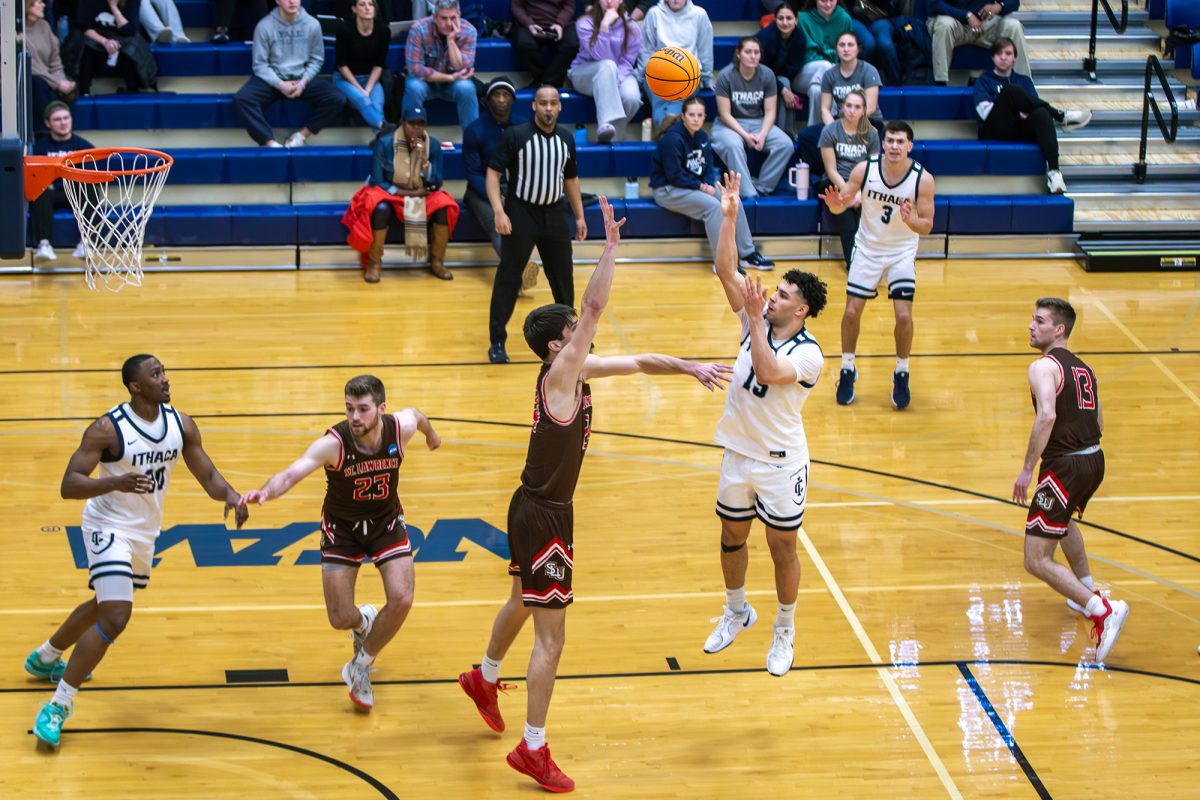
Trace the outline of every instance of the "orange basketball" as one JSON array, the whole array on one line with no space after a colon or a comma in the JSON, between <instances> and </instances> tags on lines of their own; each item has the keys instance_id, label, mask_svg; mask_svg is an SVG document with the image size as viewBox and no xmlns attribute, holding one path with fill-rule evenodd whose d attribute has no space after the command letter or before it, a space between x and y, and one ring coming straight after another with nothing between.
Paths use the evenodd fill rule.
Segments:
<instances>
[{"instance_id":1,"label":"orange basketball","mask_svg":"<svg viewBox=\"0 0 1200 800\"><path fill-rule=\"evenodd\" d=\"M696 58L688 51L673 47L666 47L655 52L649 59L646 66L645 77L648 88L658 97L667 101L682 100L694 94L700 83L700 67Z\"/></svg>"}]
</instances>

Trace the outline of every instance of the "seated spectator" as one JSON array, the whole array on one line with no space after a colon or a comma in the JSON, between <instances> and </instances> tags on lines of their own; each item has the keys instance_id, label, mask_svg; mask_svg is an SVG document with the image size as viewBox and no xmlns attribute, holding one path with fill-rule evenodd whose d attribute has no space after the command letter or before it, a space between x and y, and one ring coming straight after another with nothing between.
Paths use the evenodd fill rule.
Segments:
<instances>
[{"instance_id":1,"label":"seated spectator","mask_svg":"<svg viewBox=\"0 0 1200 800\"><path fill-rule=\"evenodd\" d=\"M665 47L675 47L689 51L697 58L701 68L700 89L712 88L713 82L713 28L706 11L689 0L662 0L658 4L651 7L647 13L642 28L642 47L638 65L638 77L644 84L646 63L653 53ZM666 101L647 91L651 106L653 125L655 131L662 129L664 118L669 114L679 115L681 108L681 100Z\"/></svg>"},{"instance_id":2,"label":"seated spectator","mask_svg":"<svg viewBox=\"0 0 1200 800\"><path fill-rule=\"evenodd\" d=\"M178 10L173 0L142 0L139 15L139 19L144 33L151 42L168 43L189 43L190 39L186 35Z\"/></svg>"},{"instance_id":3,"label":"seated spectator","mask_svg":"<svg viewBox=\"0 0 1200 800\"><path fill-rule=\"evenodd\" d=\"M283 146L290 147L304 146L308 138L337 120L346 102L344 96L329 82L316 79L323 65L324 46L320 24L301 7L300 0L276 0L277 7L261 20L255 28L252 55L253 74L234 96L234 105L250 136L261 146L281 147L265 117L266 107L282 99L302 99L312 107L313 115L302 129L290 135Z\"/></svg>"},{"instance_id":4,"label":"seated spectator","mask_svg":"<svg viewBox=\"0 0 1200 800\"><path fill-rule=\"evenodd\" d=\"M42 112L54 100L73 102L75 98L76 83L66 76L61 58L59 41L45 16L45 0L30 0L26 6L24 43L30 58L30 87L32 102L29 110L30 116L36 116L36 127L40 130L45 126Z\"/></svg>"},{"instance_id":5,"label":"seated spectator","mask_svg":"<svg viewBox=\"0 0 1200 800\"><path fill-rule=\"evenodd\" d=\"M993 67L979 76L974 84L973 101L978 121L978 139L983 140L1022 141L1037 143L1047 164L1046 178L1049 192L1058 194L1065 192L1065 184L1060 170L1056 122L1066 131L1076 130L1088 125L1093 113L1087 110L1060 110L1040 99L1031 78L1014 70L1017 52L1014 42L1002 36L991 47Z\"/></svg>"},{"instance_id":6,"label":"seated spectator","mask_svg":"<svg viewBox=\"0 0 1200 800\"><path fill-rule=\"evenodd\" d=\"M807 92L809 108L808 125L814 125L820 121L820 107L821 81L826 71L833 67L837 60L836 43L840 35L853 30L850 15L837 5L837 0L809 0L805 11L798 15L798 27L805 37L806 61L797 83Z\"/></svg>"},{"instance_id":7,"label":"seated spectator","mask_svg":"<svg viewBox=\"0 0 1200 800\"><path fill-rule=\"evenodd\" d=\"M759 63L761 52L758 39L752 36L740 39L735 51L733 63L721 70L716 81L716 101L718 116L712 130L713 147L729 170L743 175L740 193L744 197L772 194L793 154L792 140L775 124L777 99L777 83L773 72ZM748 149L763 152L767 157L756 180L746 180L751 175L747 162Z\"/></svg>"},{"instance_id":8,"label":"seated spectator","mask_svg":"<svg viewBox=\"0 0 1200 800\"><path fill-rule=\"evenodd\" d=\"M858 39L860 50L860 57L869 60L873 58L876 50L876 40L866 19L860 19L861 11L856 12L854 0L839 0L839 4L851 17L852 31ZM870 1L875 5L875 0Z\"/></svg>"},{"instance_id":9,"label":"seated spectator","mask_svg":"<svg viewBox=\"0 0 1200 800\"><path fill-rule=\"evenodd\" d=\"M212 0L215 26L210 41L214 44L228 44L232 37L241 40L252 38L255 26L268 12L268 0ZM234 26L235 12L238 8L243 12L238 17L238 26Z\"/></svg>"},{"instance_id":10,"label":"seated spectator","mask_svg":"<svg viewBox=\"0 0 1200 800\"><path fill-rule=\"evenodd\" d=\"M425 107L426 100L433 98L455 103L460 126L466 129L479 115L479 104L474 80L477 32L472 24L461 19L458 0L433 0L433 15L418 20L409 31L406 46L406 77L404 107L416 106Z\"/></svg>"},{"instance_id":11,"label":"seated spectator","mask_svg":"<svg viewBox=\"0 0 1200 800\"><path fill-rule=\"evenodd\" d=\"M80 95L88 95L94 75L106 64L119 72L127 92L137 92L141 87L157 91L157 65L145 39L138 35L139 0L80 0L76 14L77 26L83 31L84 45L80 58L78 78L78 91Z\"/></svg>"},{"instance_id":12,"label":"seated spectator","mask_svg":"<svg viewBox=\"0 0 1200 800\"><path fill-rule=\"evenodd\" d=\"M350 230L348 243L362 255L365 282L379 282L384 247L391 229L400 234L407 254L414 259L428 258L431 272L440 279L451 280L454 276L444 265L447 244L458 217L459 207L456 201L442 188L442 154L440 142L426 131L427 117L421 106L406 106L402 125L398 130L376 139L373 145L372 169L369 184L355 194L341 222Z\"/></svg>"},{"instance_id":13,"label":"seated spectator","mask_svg":"<svg viewBox=\"0 0 1200 800\"><path fill-rule=\"evenodd\" d=\"M30 156L62 156L75 151L93 148L91 143L73 132L73 121L70 107L60 101L53 101L45 107L43 115L48 134L37 139L31 147ZM31 205L32 239L38 242L34 256L35 261L44 262L55 261L57 257L51 243L53 228L53 217L56 210L71 207L60 179L56 179ZM73 258L81 259L86 256L86 247L82 241L75 246ZM72 230L78 231L78 226L72 226Z\"/></svg>"},{"instance_id":14,"label":"seated spectator","mask_svg":"<svg viewBox=\"0 0 1200 800\"><path fill-rule=\"evenodd\" d=\"M930 0L928 28L932 41L932 64L934 84L947 85L950 64L954 48L964 44L973 44L989 48L1001 37L1012 39L1017 49L1016 71L1023 75L1031 75L1023 27L1020 22L1009 16L1020 7L1020 0Z\"/></svg>"},{"instance_id":15,"label":"seated spectator","mask_svg":"<svg viewBox=\"0 0 1200 800\"><path fill-rule=\"evenodd\" d=\"M506 130L512 125L512 110L515 99L515 87L507 76L500 76L489 82L486 89L484 113L464 131L462 146L463 169L467 185L463 200L488 236L498 257L501 253L502 240L495 227L495 215L487 195L486 180L487 167ZM538 268L534 261L528 260L523 271L521 291L531 288L536 284ZM500 188L502 195L507 195L507 172L500 175Z\"/></svg>"},{"instance_id":16,"label":"seated spectator","mask_svg":"<svg viewBox=\"0 0 1200 800\"><path fill-rule=\"evenodd\" d=\"M333 85L345 95L349 103L359 114L367 125L377 133L394 127L385 122L384 113L385 96L380 81L385 69L391 34L388 25L377 18L377 0L356 0L352 8L352 17L346 20L336 37L335 56L336 70L333 75Z\"/></svg>"},{"instance_id":17,"label":"seated spectator","mask_svg":"<svg viewBox=\"0 0 1200 800\"><path fill-rule=\"evenodd\" d=\"M774 10L774 20L755 35L759 40L762 53L762 64L775 73L779 87L778 92L781 125L790 135L795 125L795 112L803 107L808 87L802 88L799 79L805 63L805 35L796 32L797 16L793 7L788 2L780 2Z\"/></svg>"},{"instance_id":18,"label":"seated spectator","mask_svg":"<svg viewBox=\"0 0 1200 800\"><path fill-rule=\"evenodd\" d=\"M640 23L644 20L648 12L659 0L636 0L636 2L630 1L631 7L629 11L629 16L632 21Z\"/></svg>"},{"instance_id":19,"label":"seated spectator","mask_svg":"<svg viewBox=\"0 0 1200 800\"><path fill-rule=\"evenodd\" d=\"M873 0L878 5L889 12L889 16L871 24L870 30L876 41L876 49L873 63L879 68L884 85L902 85L908 82L916 70L931 66L931 42L927 28L926 0L914 0L909 5L903 0ZM910 11L908 15L901 13L906 9Z\"/></svg>"},{"instance_id":20,"label":"seated spectator","mask_svg":"<svg viewBox=\"0 0 1200 800\"><path fill-rule=\"evenodd\" d=\"M576 90L595 99L597 124L597 141L603 144L624 136L627 125L642 105L640 85L633 72L641 47L640 29L625 15L622 0L597 0L590 12L580 16L575 25L580 48L567 76Z\"/></svg>"},{"instance_id":21,"label":"seated spectator","mask_svg":"<svg viewBox=\"0 0 1200 800\"><path fill-rule=\"evenodd\" d=\"M722 189L709 139L703 128L706 116L704 101L694 95L683 101L681 117L665 120L667 128L658 141L649 182L656 205L690 218L703 220L708 241L715 258L722 219L720 196ZM758 269L770 269L775 265L759 253L752 240L743 204L739 204L736 226L736 240L740 266Z\"/></svg>"},{"instance_id":22,"label":"seated spectator","mask_svg":"<svg viewBox=\"0 0 1200 800\"><path fill-rule=\"evenodd\" d=\"M870 125L865 110L867 99L862 89L853 89L846 94L840 106L839 119L831 122L823 129L819 142L821 157L820 172L825 178L817 183L816 194L821 195L830 184L840 192L844 190L852 169L859 163L881 153L881 141L878 131ZM849 266L861 213L860 200L856 198L844 213L833 215L834 225L838 232L845 264Z\"/></svg>"},{"instance_id":23,"label":"seated spectator","mask_svg":"<svg viewBox=\"0 0 1200 800\"><path fill-rule=\"evenodd\" d=\"M522 69L532 77L528 88L536 88L542 84L562 88L568 71L578 51L579 43L575 28L571 23L575 15L575 0L512 0L511 10L514 21L510 35L516 58Z\"/></svg>"}]
</instances>

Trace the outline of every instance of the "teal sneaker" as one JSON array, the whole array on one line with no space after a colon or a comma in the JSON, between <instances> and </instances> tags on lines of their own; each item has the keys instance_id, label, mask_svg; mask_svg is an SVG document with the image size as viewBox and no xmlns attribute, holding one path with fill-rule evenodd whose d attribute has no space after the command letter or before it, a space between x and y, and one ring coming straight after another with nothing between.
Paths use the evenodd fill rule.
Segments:
<instances>
[{"instance_id":1,"label":"teal sneaker","mask_svg":"<svg viewBox=\"0 0 1200 800\"><path fill-rule=\"evenodd\" d=\"M60 658L50 664L43 663L35 650L27 657L24 667L27 673L39 679L55 683L61 680L67 667L67 662ZM85 678L85 682L92 680L92 675L88 674Z\"/></svg>"},{"instance_id":2,"label":"teal sneaker","mask_svg":"<svg viewBox=\"0 0 1200 800\"><path fill-rule=\"evenodd\" d=\"M53 747L59 747L62 724L72 715L72 709L64 708L52 702L47 702L42 707L34 723L33 732L38 739Z\"/></svg>"}]
</instances>

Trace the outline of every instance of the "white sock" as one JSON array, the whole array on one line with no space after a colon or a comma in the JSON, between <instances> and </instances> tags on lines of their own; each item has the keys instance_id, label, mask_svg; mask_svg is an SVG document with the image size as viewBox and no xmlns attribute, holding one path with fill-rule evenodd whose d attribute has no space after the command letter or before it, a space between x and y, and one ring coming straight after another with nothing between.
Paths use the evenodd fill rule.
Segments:
<instances>
[{"instance_id":1,"label":"white sock","mask_svg":"<svg viewBox=\"0 0 1200 800\"><path fill-rule=\"evenodd\" d=\"M727 607L736 614L745 613L747 606L745 587L744 586L737 589L726 589Z\"/></svg>"},{"instance_id":2,"label":"white sock","mask_svg":"<svg viewBox=\"0 0 1200 800\"><path fill-rule=\"evenodd\" d=\"M1080 582L1090 591L1095 591L1095 587L1093 577L1089 575L1079 578Z\"/></svg>"},{"instance_id":3,"label":"white sock","mask_svg":"<svg viewBox=\"0 0 1200 800\"><path fill-rule=\"evenodd\" d=\"M48 640L36 650L39 660L44 664L50 664L56 662L62 655L64 651L54 647Z\"/></svg>"},{"instance_id":4,"label":"white sock","mask_svg":"<svg viewBox=\"0 0 1200 800\"><path fill-rule=\"evenodd\" d=\"M73 702L79 689L70 685L64 680L60 680L51 702L63 708L71 709L73 706Z\"/></svg>"},{"instance_id":5,"label":"white sock","mask_svg":"<svg viewBox=\"0 0 1200 800\"><path fill-rule=\"evenodd\" d=\"M485 654L480 665L481 674L484 680L490 683L494 684L498 683L499 674L502 662L499 660L493 660Z\"/></svg>"},{"instance_id":6,"label":"white sock","mask_svg":"<svg viewBox=\"0 0 1200 800\"><path fill-rule=\"evenodd\" d=\"M842 354L841 369L855 370L855 353L847 353L843 352Z\"/></svg>"},{"instance_id":7,"label":"white sock","mask_svg":"<svg viewBox=\"0 0 1200 800\"><path fill-rule=\"evenodd\" d=\"M525 723L524 740L529 750L538 750L545 746L545 728L537 728Z\"/></svg>"},{"instance_id":8,"label":"white sock","mask_svg":"<svg viewBox=\"0 0 1200 800\"><path fill-rule=\"evenodd\" d=\"M1107 610L1103 599L1099 596L1093 594L1086 605L1085 610L1090 617L1102 616L1106 614Z\"/></svg>"},{"instance_id":9,"label":"white sock","mask_svg":"<svg viewBox=\"0 0 1200 800\"><path fill-rule=\"evenodd\" d=\"M906 373L909 372L909 358L904 358L896 357L896 363L895 372L902 372Z\"/></svg>"},{"instance_id":10,"label":"white sock","mask_svg":"<svg viewBox=\"0 0 1200 800\"><path fill-rule=\"evenodd\" d=\"M794 627L794 616L797 603L788 604L778 603L777 615L774 627L778 628L785 627L789 628Z\"/></svg>"},{"instance_id":11,"label":"white sock","mask_svg":"<svg viewBox=\"0 0 1200 800\"><path fill-rule=\"evenodd\" d=\"M360 621L358 625L355 629L357 633L364 635L369 632L371 625L371 621L360 611Z\"/></svg>"},{"instance_id":12,"label":"white sock","mask_svg":"<svg viewBox=\"0 0 1200 800\"><path fill-rule=\"evenodd\" d=\"M356 655L354 660L357 665L369 667L375 659L375 655L369 654L364 648Z\"/></svg>"}]
</instances>

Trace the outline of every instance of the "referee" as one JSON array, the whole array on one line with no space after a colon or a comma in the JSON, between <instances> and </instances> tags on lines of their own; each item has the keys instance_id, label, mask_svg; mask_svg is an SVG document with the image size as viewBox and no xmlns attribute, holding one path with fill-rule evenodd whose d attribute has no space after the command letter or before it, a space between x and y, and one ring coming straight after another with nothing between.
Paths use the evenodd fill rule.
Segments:
<instances>
[{"instance_id":1,"label":"referee","mask_svg":"<svg viewBox=\"0 0 1200 800\"><path fill-rule=\"evenodd\" d=\"M575 214L576 240L583 241L587 234L577 170L573 135L556 123L562 107L558 89L545 85L538 88L533 101L534 121L507 128L489 163L486 178L487 196L495 215L495 231L501 235L501 254L490 303L488 359L493 363L509 363L505 347L507 324L513 313L524 268L536 245L556 303L574 306L573 263L569 212ZM507 196L502 200L500 188L501 173L507 171ZM564 191L570 205L570 212L563 202Z\"/></svg>"}]
</instances>

